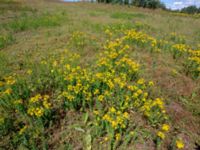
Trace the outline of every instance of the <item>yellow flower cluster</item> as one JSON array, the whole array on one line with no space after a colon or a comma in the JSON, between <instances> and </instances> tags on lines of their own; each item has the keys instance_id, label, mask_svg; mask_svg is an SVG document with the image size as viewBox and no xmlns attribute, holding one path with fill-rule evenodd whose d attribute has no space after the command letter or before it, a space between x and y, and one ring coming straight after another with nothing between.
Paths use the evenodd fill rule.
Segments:
<instances>
[{"instance_id":1,"label":"yellow flower cluster","mask_svg":"<svg viewBox=\"0 0 200 150\"><path fill-rule=\"evenodd\" d=\"M118 39L117 38L118 42L108 42L111 44L106 47L108 48L113 49L119 45L123 42L127 41L135 44L138 46L145 47L145 48L149 47L151 51L156 52L160 52L162 48L163 49L168 50L168 49L172 51L173 57L176 59L182 56L184 56L185 59L186 57L187 63L189 60L189 64L186 64L187 68L187 70L193 74L193 77L199 77L200 68L199 65L199 60L200 62L199 56L192 54L194 53L198 53L197 50L191 50L190 46L185 44L180 44L186 42L185 41L185 37L174 32L169 34L172 41L179 44L170 44L170 42L165 40L157 40L157 39L142 32L134 30L135 29L127 30L128 29L121 31L125 34L124 35L121 39ZM101 58L100 61L99 65L106 66L107 68L111 67L111 65L108 58ZM109 56L114 59L118 57L118 55L116 52L112 51L113 52L112 55ZM111 32L108 28L107 32ZM191 54L191 51L195 51L193 52ZM108 51L105 52L109 53ZM188 56L189 53L189 58Z\"/></svg>"},{"instance_id":2,"label":"yellow flower cluster","mask_svg":"<svg viewBox=\"0 0 200 150\"><path fill-rule=\"evenodd\" d=\"M119 44L123 42L123 41L127 41L135 44L142 47L150 47L150 50L154 52L160 52L162 48L168 50L169 48L172 52L173 56L175 59L180 57L182 56L186 57L186 60L189 60L189 65L187 64L189 72L192 72L193 76L195 76L195 78L199 76L199 69L200 71L199 62L200 58L196 55L191 54L194 53L198 53L197 50L191 50L190 46L185 44L170 44L169 41L162 40L158 40L153 37L141 32L131 29L132 30L127 30L123 31L125 35L118 41L120 41ZM170 34L172 40L177 43L184 43L185 41L185 37L177 34L177 33L174 32ZM108 64L108 60L103 58L102 59L102 64L103 64L108 67L110 67L110 64ZM117 57L116 53L112 53L114 54L110 57L114 58ZM188 59L188 52L190 57ZM190 53L192 52L190 51L196 51L194 52Z\"/></svg>"},{"instance_id":3,"label":"yellow flower cluster","mask_svg":"<svg viewBox=\"0 0 200 150\"><path fill-rule=\"evenodd\" d=\"M199 65L200 65L200 50L191 50L189 51L190 57L188 59L194 62Z\"/></svg>"},{"instance_id":4,"label":"yellow flower cluster","mask_svg":"<svg viewBox=\"0 0 200 150\"><path fill-rule=\"evenodd\" d=\"M64 79L67 85L63 92L59 95L69 102L73 102L74 105L78 99L80 104L81 103L85 101L83 100L90 101L91 101L93 97L93 95L95 95L99 94L99 91L97 89L93 89L91 88L94 81L94 80L92 77L91 72L86 69L82 69L80 66L74 67L72 67L68 64L64 66L66 66L66 70L64 73Z\"/></svg>"},{"instance_id":5,"label":"yellow flower cluster","mask_svg":"<svg viewBox=\"0 0 200 150\"><path fill-rule=\"evenodd\" d=\"M168 50L168 49L172 51L173 57L176 59L182 56L187 59L186 60L187 64L186 64L188 72L191 72L194 78L195 76L195 78L199 77L200 72L199 61L200 61L199 56L193 53L198 53L198 50L191 50L190 46L185 44L180 44L186 42L185 41L185 37L174 32L170 33L170 37L172 41L179 44L170 44L170 42L165 40L157 40L157 39L142 32L137 31L133 29L129 30L123 30L124 35L121 39L117 39L118 42L108 42L111 44L106 47L112 49L113 49L118 46L123 42L128 41L130 44L130 42L142 47L146 47L145 48L149 47L151 51L156 52L160 52L162 48L163 49ZM109 59L107 58L102 57L99 64L108 68L111 67L112 64L109 63ZM117 58L118 56L118 54L116 52L112 51L112 54L109 56L113 59ZM107 31L111 32L112 31L108 29L105 31L109 32ZM109 52L107 51L105 52L109 54ZM189 53L189 58L188 56Z\"/></svg>"},{"instance_id":6,"label":"yellow flower cluster","mask_svg":"<svg viewBox=\"0 0 200 150\"><path fill-rule=\"evenodd\" d=\"M185 56L186 56L185 66L187 67L187 72L191 73L194 78L198 78L200 75L200 50L195 50L191 49L188 45L184 44L176 44L172 46L173 52L173 57L176 58L177 58L184 55Z\"/></svg>"},{"instance_id":7,"label":"yellow flower cluster","mask_svg":"<svg viewBox=\"0 0 200 150\"><path fill-rule=\"evenodd\" d=\"M175 44L171 47L174 49L180 52L187 52L188 48L189 49L188 45L184 44Z\"/></svg>"},{"instance_id":8,"label":"yellow flower cluster","mask_svg":"<svg viewBox=\"0 0 200 150\"><path fill-rule=\"evenodd\" d=\"M5 84L8 85L12 85L17 81L13 78L15 77L9 76L4 78L5 80Z\"/></svg>"},{"instance_id":9,"label":"yellow flower cluster","mask_svg":"<svg viewBox=\"0 0 200 150\"><path fill-rule=\"evenodd\" d=\"M176 44L172 45L172 50L173 56L175 59L180 57L187 53L190 48L188 45L184 44Z\"/></svg>"},{"instance_id":10,"label":"yellow flower cluster","mask_svg":"<svg viewBox=\"0 0 200 150\"><path fill-rule=\"evenodd\" d=\"M12 95L12 90L11 86L15 84L16 81L13 76L7 76L9 77L4 77L2 81L0 81L0 97L9 96L11 93Z\"/></svg>"},{"instance_id":11,"label":"yellow flower cluster","mask_svg":"<svg viewBox=\"0 0 200 150\"><path fill-rule=\"evenodd\" d=\"M129 30L125 31L125 32L124 40L132 41L138 45L141 46L147 46L151 48L150 50L156 52L160 52L160 46L159 48L160 43L161 42L155 39L155 38L148 35L144 33L140 32L137 31L132 29L133 30Z\"/></svg>"},{"instance_id":12,"label":"yellow flower cluster","mask_svg":"<svg viewBox=\"0 0 200 150\"><path fill-rule=\"evenodd\" d=\"M163 140L164 138L165 140L165 133L169 131L170 127L168 124L163 124L161 128L161 131L158 131L157 134L158 137Z\"/></svg>"},{"instance_id":13,"label":"yellow flower cluster","mask_svg":"<svg viewBox=\"0 0 200 150\"><path fill-rule=\"evenodd\" d=\"M0 97L2 97L6 95L10 95L12 93L12 89L10 88L9 88L5 89L5 90L0 92Z\"/></svg>"},{"instance_id":14,"label":"yellow flower cluster","mask_svg":"<svg viewBox=\"0 0 200 150\"><path fill-rule=\"evenodd\" d=\"M120 129L120 128L124 129L126 127L127 121L129 118L129 114L126 112L122 113L121 111L117 110L113 107L111 107L107 113L102 116L101 120L104 121L108 122L114 130Z\"/></svg>"},{"instance_id":15,"label":"yellow flower cluster","mask_svg":"<svg viewBox=\"0 0 200 150\"><path fill-rule=\"evenodd\" d=\"M138 78L139 74L139 64L132 59L127 55L129 47L127 44L127 39L135 38L133 33L131 33L136 31L131 31L120 38L107 42L104 49L93 68L84 69L79 66L73 66L69 63L65 64L64 71L64 78L65 86L63 90L60 95L61 100L64 100L64 104L68 107L71 107L77 109L84 108L89 106L94 110L93 113L96 117L94 124L103 129L111 129L114 134L113 136L117 140L119 140L123 134L120 130L126 130L129 120L130 115L129 112L133 110L136 111L141 111L144 115L149 116L146 118L153 120L153 122L160 123L166 120L166 118L163 99L158 98L152 101L149 97L150 94L148 92L150 87L154 85L153 81L147 82L142 78ZM40 116L43 114L43 110L37 107L37 112L35 109L31 111L33 115ZM32 102L39 102L41 98L41 95L37 95L29 100ZM149 37L148 39L150 44L154 45L158 44L156 40ZM58 63L56 61L53 66L57 66ZM109 134L110 130L105 130Z\"/></svg>"},{"instance_id":16,"label":"yellow flower cluster","mask_svg":"<svg viewBox=\"0 0 200 150\"><path fill-rule=\"evenodd\" d=\"M189 55L188 60L189 61L188 66L189 69L191 73L193 73L194 76L198 78L200 75L200 50L190 50L188 51Z\"/></svg>"},{"instance_id":17,"label":"yellow flower cluster","mask_svg":"<svg viewBox=\"0 0 200 150\"><path fill-rule=\"evenodd\" d=\"M34 116L39 117L43 116L43 115L45 111L45 110L49 110L51 107L51 103L49 101L49 96L47 95L41 96L43 95L38 94L36 95L35 96L30 98L29 101L28 109L27 112L30 116Z\"/></svg>"},{"instance_id":18,"label":"yellow flower cluster","mask_svg":"<svg viewBox=\"0 0 200 150\"><path fill-rule=\"evenodd\" d=\"M161 111L157 112L157 115L160 115L159 112L165 112L164 105L163 101L159 98L158 98L154 100L149 99L149 100L144 102L144 104L141 108L142 111L144 111L145 116L149 117L150 115L151 117L151 113L155 113L151 110L159 109Z\"/></svg>"},{"instance_id":19,"label":"yellow flower cluster","mask_svg":"<svg viewBox=\"0 0 200 150\"><path fill-rule=\"evenodd\" d=\"M121 136L119 133L120 130L126 130L129 120L129 111L133 110L136 111L138 110L143 112L151 122L156 123L160 123L166 121L167 117L163 101L160 97L154 100L148 98L149 94L148 92L150 87L154 85L153 81L147 82L142 78L137 80L138 76L139 68L139 64L134 61L126 55L126 51L130 46L125 44L126 35L121 38L107 43L105 47L105 51L101 54L99 59L95 68L98 72L92 76L93 83L93 87L97 87L93 90L92 95L97 96L98 104L101 108L105 106L103 110L98 108L93 112L96 117L96 125L103 128L108 128L104 126L108 126L114 131L116 140L119 140ZM169 126L165 125L163 127L163 131L169 130ZM105 107L106 106L111 106L109 107Z\"/></svg>"}]
</instances>

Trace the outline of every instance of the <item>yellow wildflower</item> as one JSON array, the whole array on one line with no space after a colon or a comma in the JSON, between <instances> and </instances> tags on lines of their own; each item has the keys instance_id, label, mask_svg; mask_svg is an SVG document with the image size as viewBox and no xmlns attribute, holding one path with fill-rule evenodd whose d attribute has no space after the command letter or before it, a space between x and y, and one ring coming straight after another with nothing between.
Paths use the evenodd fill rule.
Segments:
<instances>
[{"instance_id":1,"label":"yellow wildflower","mask_svg":"<svg viewBox=\"0 0 200 150\"><path fill-rule=\"evenodd\" d=\"M129 119L129 114L126 112L124 112L123 115L124 118Z\"/></svg>"},{"instance_id":2,"label":"yellow wildflower","mask_svg":"<svg viewBox=\"0 0 200 150\"><path fill-rule=\"evenodd\" d=\"M180 149L184 148L184 144L182 140L178 139L180 140L176 140L176 146L179 150Z\"/></svg>"},{"instance_id":3,"label":"yellow wildflower","mask_svg":"<svg viewBox=\"0 0 200 150\"><path fill-rule=\"evenodd\" d=\"M113 128L116 128L118 124L116 121L112 121L111 124Z\"/></svg>"},{"instance_id":4,"label":"yellow wildflower","mask_svg":"<svg viewBox=\"0 0 200 150\"><path fill-rule=\"evenodd\" d=\"M14 78L11 76L7 77L5 77L6 83L8 85L12 85L16 82Z\"/></svg>"},{"instance_id":5,"label":"yellow wildflower","mask_svg":"<svg viewBox=\"0 0 200 150\"><path fill-rule=\"evenodd\" d=\"M104 96L103 95L99 95L98 98L98 100L102 102L104 98Z\"/></svg>"},{"instance_id":6,"label":"yellow wildflower","mask_svg":"<svg viewBox=\"0 0 200 150\"><path fill-rule=\"evenodd\" d=\"M157 136L161 138L162 139L166 138L165 137L165 134L163 132L159 131L157 134Z\"/></svg>"},{"instance_id":7,"label":"yellow wildflower","mask_svg":"<svg viewBox=\"0 0 200 150\"><path fill-rule=\"evenodd\" d=\"M154 82L152 81L151 81L147 84L150 86L154 86Z\"/></svg>"},{"instance_id":8,"label":"yellow wildflower","mask_svg":"<svg viewBox=\"0 0 200 150\"><path fill-rule=\"evenodd\" d=\"M137 83L140 84L144 84L145 80L142 78L138 80Z\"/></svg>"},{"instance_id":9,"label":"yellow wildflower","mask_svg":"<svg viewBox=\"0 0 200 150\"><path fill-rule=\"evenodd\" d=\"M115 138L117 141L120 140L121 136L120 133L117 133L115 136Z\"/></svg>"},{"instance_id":10,"label":"yellow wildflower","mask_svg":"<svg viewBox=\"0 0 200 150\"><path fill-rule=\"evenodd\" d=\"M36 108L35 110L35 114L37 117L41 117L43 115L44 111L45 110L41 107L42 108Z\"/></svg>"},{"instance_id":11,"label":"yellow wildflower","mask_svg":"<svg viewBox=\"0 0 200 150\"><path fill-rule=\"evenodd\" d=\"M4 93L5 94L7 94L8 95L12 93L12 89L9 88L5 90Z\"/></svg>"},{"instance_id":12,"label":"yellow wildflower","mask_svg":"<svg viewBox=\"0 0 200 150\"><path fill-rule=\"evenodd\" d=\"M111 107L110 110L110 112L115 113L116 111L117 110L113 107Z\"/></svg>"},{"instance_id":13,"label":"yellow wildflower","mask_svg":"<svg viewBox=\"0 0 200 150\"><path fill-rule=\"evenodd\" d=\"M92 112L96 115L99 115L99 111L95 110Z\"/></svg>"},{"instance_id":14,"label":"yellow wildflower","mask_svg":"<svg viewBox=\"0 0 200 150\"><path fill-rule=\"evenodd\" d=\"M170 127L169 125L165 124L162 125L162 130L165 131L169 131Z\"/></svg>"},{"instance_id":15,"label":"yellow wildflower","mask_svg":"<svg viewBox=\"0 0 200 150\"><path fill-rule=\"evenodd\" d=\"M51 105L52 104L46 101L43 101L43 106L47 109L49 109Z\"/></svg>"},{"instance_id":16,"label":"yellow wildflower","mask_svg":"<svg viewBox=\"0 0 200 150\"><path fill-rule=\"evenodd\" d=\"M99 94L99 92L100 94L99 89L95 89L94 94L95 95Z\"/></svg>"},{"instance_id":17,"label":"yellow wildflower","mask_svg":"<svg viewBox=\"0 0 200 150\"><path fill-rule=\"evenodd\" d=\"M20 129L19 134L20 135L22 135L25 131L27 128L26 124L24 127Z\"/></svg>"}]
</instances>

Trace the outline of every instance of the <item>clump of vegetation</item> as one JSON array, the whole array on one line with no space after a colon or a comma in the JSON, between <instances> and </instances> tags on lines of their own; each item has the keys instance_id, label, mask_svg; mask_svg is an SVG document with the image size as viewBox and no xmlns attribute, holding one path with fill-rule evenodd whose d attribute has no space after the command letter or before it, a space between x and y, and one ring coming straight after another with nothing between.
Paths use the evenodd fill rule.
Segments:
<instances>
[{"instance_id":1,"label":"clump of vegetation","mask_svg":"<svg viewBox=\"0 0 200 150\"><path fill-rule=\"evenodd\" d=\"M15 41L14 37L10 34L8 35L0 35L0 49L1 49L14 42Z\"/></svg>"}]
</instances>

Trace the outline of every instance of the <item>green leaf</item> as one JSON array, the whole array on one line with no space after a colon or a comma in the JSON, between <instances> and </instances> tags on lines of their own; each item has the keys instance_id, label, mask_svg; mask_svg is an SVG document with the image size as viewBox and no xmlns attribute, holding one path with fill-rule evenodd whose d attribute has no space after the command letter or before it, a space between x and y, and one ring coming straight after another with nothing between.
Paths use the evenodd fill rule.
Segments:
<instances>
[{"instance_id":1,"label":"green leaf","mask_svg":"<svg viewBox=\"0 0 200 150\"><path fill-rule=\"evenodd\" d=\"M85 150L91 150L92 146L91 147L92 139L91 135L88 131L85 137Z\"/></svg>"},{"instance_id":2,"label":"green leaf","mask_svg":"<svg viewBox=\"0 0 200 150\"><path fill-rule=\"evenodd\" d=\"M74 129L81 132L85 132L85 130L80 127L75 127Z\"/></svg>"},{"instance_id":3,"label":"green leaf","mask_svg":"<svg viewBox=\"0 0 200 150\"><path fill-rule=\"evenodd\" d=\"M85 123L86 125L86 121L87 123L89 116L87 111L83 116L84 125Z\"/></svg>"}]
</instances>

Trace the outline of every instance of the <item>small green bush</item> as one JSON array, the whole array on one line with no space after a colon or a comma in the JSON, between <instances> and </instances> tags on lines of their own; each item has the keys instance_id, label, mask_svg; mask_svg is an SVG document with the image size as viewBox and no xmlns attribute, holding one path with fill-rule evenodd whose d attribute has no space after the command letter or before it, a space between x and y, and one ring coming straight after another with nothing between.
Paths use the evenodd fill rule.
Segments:
<instances>
[{"instance_id":1,"label":"small green bush","mask_svg":"<svg viewBox=\"0 0 200 150\"><path fill-rule=\"evenodd\" d=\"M0 35L0 49L1 49L14 42L15 41L14 37L10 34L8 35Z\"/></svg>"}]
</instances>

